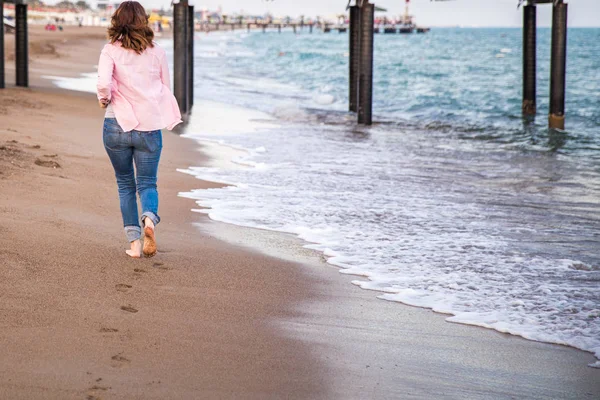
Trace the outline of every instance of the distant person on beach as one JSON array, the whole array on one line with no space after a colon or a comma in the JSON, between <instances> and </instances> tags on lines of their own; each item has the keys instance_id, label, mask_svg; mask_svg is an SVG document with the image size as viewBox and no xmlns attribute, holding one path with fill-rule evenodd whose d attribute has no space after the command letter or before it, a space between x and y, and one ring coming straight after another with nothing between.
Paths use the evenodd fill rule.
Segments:
<instances>
[{"instance_id":1,"label":"distant person on beach","mask_svg":"<svg viewBox=\"0 0 600 400\"><path fill-rule=\"evenodd\" d=\"M153 41L154 34L148 23L148 18L142 5L136 1L125 1L119 6L112 17L108 34L110 43L104 46L100 56L98 68L97 94L101 108L106 108L103 130L104 145L115 171L120 201L120 207L126 236L131 248L125 252L133 258L140 258L142 254L152 256L157 252L155 229L160 220L158 209L157 173L162 147L162 128L170 129L182 122L177 102L170 90L170 77L165 51ZM140 198L142 214L139 220L136 191ZM144 237L143 248L141 242L142 231L140 221L143 228Z\"/></svg>"}]
</instances>

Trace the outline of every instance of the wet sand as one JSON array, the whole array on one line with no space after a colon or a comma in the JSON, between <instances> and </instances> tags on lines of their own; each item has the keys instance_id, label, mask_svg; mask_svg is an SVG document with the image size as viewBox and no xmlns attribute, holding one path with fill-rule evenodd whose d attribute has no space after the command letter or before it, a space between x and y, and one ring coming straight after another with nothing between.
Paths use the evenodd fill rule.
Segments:
<instances>
[{"instance_id":1,"label":"wet sand","mask_svg":"<svg viewBox=\"0 0 600 400\"><path fill-rule=\"evenodd\" d=\"M298 249L296 240L285 235L225 226L190 211L195 202L177 197L178 192L214 185L175 171L203 161L196 143L165 131L159 182L162 221L157 230L159 254L151 259L133 260L126 257L115 180L101 140L102 113L92 95L55 89L42 76L91 72L102 41L90 38L55 45L61 59L40 55L31 71L33 89L8 89L0 92L0 344L0 399L86 399L309 398L459 398L554 398L595 399L600 397L600 370L586 367L595 357L567 347L537 343L483 329L447 323L443 317L429 311L377 300L374 292L362 291L313 252Z\"/></svg>"}]
</instances>

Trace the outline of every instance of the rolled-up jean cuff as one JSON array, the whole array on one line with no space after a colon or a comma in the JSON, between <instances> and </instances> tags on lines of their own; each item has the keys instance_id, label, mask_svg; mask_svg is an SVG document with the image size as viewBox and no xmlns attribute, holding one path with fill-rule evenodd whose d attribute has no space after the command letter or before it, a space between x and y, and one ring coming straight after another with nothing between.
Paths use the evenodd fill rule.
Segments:
<instances>
[{"instance_id":1,"label":"rolled-up jean cuff","mask_svg":"<svg viewBox=\"0 0 600 400\"><path fill-rule=\"evenodd\" d=\"M124 228L126 236L129 242L132 242L136 240L139 240L141 236L141 228L138 226L127 226Z\"/></svg>"},{"instance_id":2,"label":"rolled-up jean cuff","mask_svg":"<svg viewBox=\"0 0 600 400\"><path fill-rule=\"evenodd\" d=\"M141 221L143 222L145 218L150 218L150 219L154 224L155 226L159 224L161 218L152 212L148 211L146 212L144 212L141 217Z\"/></svg>"}]
</instances>

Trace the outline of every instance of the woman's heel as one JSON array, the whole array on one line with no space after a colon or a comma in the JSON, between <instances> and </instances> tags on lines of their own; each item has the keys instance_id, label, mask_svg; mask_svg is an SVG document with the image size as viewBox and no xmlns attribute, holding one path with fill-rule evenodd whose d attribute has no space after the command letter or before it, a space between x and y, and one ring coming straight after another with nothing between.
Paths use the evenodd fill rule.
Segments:
<instances>
[{"instance_id":1,"label":"woman's heel","mask_svg":"<svg viewBox=\"0 0 600 400\"><path fill-rule=\"evenodd\" d=\"M144 223L144 235L143 254L148 257L151 257L155 255L157 251L154 228L153 224L149 226ZM146 218L144 222L148 219Z\"/></svg>"}]
</instances>

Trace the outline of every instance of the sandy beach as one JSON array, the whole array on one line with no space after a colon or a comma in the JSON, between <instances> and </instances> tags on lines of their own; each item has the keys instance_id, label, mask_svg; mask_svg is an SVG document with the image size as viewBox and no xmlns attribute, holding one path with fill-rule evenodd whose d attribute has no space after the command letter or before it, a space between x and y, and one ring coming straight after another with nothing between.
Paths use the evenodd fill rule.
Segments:
<instances>
[{"instance_id":1,"label":"sandy beach","mask_svg":"<svg viewBox=\"0 0 600 400\"><path fill-rule=\"evenodd\" d=\"M159 254L151 259L134 260L127 258L114 176L103 147L101 134L103 114L93 95L54 88L45 75L73 76L94 71L103 35L101 29L71 30L50 35L32 28L32 48L54 49L32 53L31 89L11 88L0 91L0 320L0 399L175 399L228 398L366 399L371 398L430 399L600 399L600 370L587 367L594 355L566 347L534 342L488 330L444 322L444 316L425 310L377 300L374 293L359 289L316 253L300 249L296 239L284 235L239 228L216 223L190 209L197 207L194 202L177 196L180 191L217 186L176 171L200 163L204 157L197 143L165 130L159 184L162 223L158 227ZM8 69L8 87L15 80Z\"/></svg>"}]
</instances>

